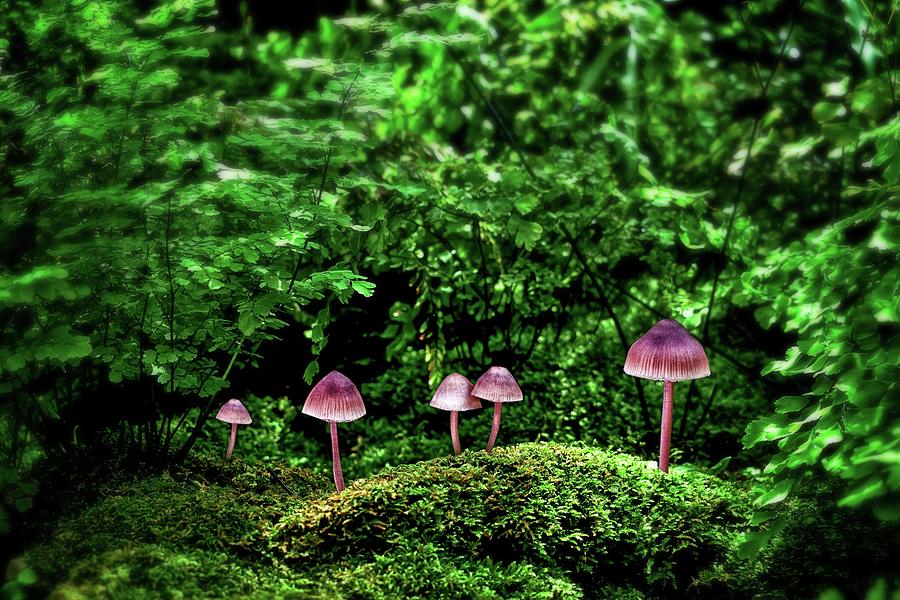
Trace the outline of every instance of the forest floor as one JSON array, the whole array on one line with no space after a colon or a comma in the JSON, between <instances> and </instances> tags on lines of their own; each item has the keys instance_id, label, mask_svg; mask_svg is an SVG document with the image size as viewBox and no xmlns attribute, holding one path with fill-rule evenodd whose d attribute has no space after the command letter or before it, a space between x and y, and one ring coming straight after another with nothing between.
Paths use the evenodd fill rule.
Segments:
<instances>
[{"instance_id":1,"label":"forest floor","mask_svg":"<svg viewBox=\"0 0 900 600\"><path fill-rule=\"evenodd\" d=\"M390 468L373 477L351 482L343 493L336 493L326 472L198 456L179 469L135 474L118 473L69 493L24 559L39 575L35 590L60 598L381 598L416 597L465 598L601 598L756 597L774 584L766 560L751 562L738 558L738 543L752 513L748 486L679 465L667 476L639 458L589 447L548 443L532 443L452 456Z\"/></svg>"}]
</instances>

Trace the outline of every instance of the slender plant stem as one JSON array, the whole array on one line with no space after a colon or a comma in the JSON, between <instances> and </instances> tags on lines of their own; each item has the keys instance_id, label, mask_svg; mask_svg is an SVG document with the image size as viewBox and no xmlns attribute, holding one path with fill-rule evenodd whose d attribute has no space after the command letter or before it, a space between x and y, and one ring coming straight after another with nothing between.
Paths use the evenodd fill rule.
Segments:
<instances>
[{"instance_id":1,"label":"slender plant stem","mask_svg":"<svg viewBox=\"0 0 900 600\"><path fill-rule=\"evenodd\" d=\"M458 419L459 413L456 411L450 411L450 427L452 442L454 450L457 455L461 453L461 445L458 433Z\"/></svg>"},{"instance_id":2,"label":"slender plant stem","mask_svg":"<svg viewBox=\"0 0 900 600\"><path fill-rule=\"evenodd\" d=\"M197 420L188 438L175 455L173 462L177 464L184 460L196 441L208 417L217 396L217 394L212 394L207 401L206 405L202 407ZM233 352L228 365L222 376L222 380L227 380L231 370L235 363L236 359L240 352L244 339L242 338L236 349ZM173 438L184 419L182 420L172 433ZM202 390L202 384L199 389Z\"/></svg>"},{"instance_id":3,"label":"slender plant stem","mask_svg":"<svg viewBox=\"0 0 900 600\"><path fill-rule=\"evenodd\" d=\"M619 340L624 352L627 354L630 344L626 334L603 287L594 276L594 272L580 248L574 235L564 224L560 229L569 242L572 250L586 275L596 291L603 307L613 323ZM632 378L635 384L642 416L647 428L651 427L651 421L649 409L641 382L639 378Z\"/></svg>"},{"instance_id":4,"label":"slender plant stem","mask_svg":"<svg viewBox=\"0 0 900 600\"><path fill-rule=\"evenodd\" d=\"M672 419L673 397L673 381L666 380L664 383L664 389L660 439L660 448L659 469L667 473L669 469L669 458L671 442Z\"/></svg>"},{"instance_id":5,"label":"slender plant stem","mask_svg":"<svg viewBox=\"0 0 900 600\"><path fill-rule=\"evenodd\" d=\"M272 468L269 468L269 472L271 476L285 491L291 495L295 495L294 491L289 487L287 485L284 481L279 478Z\"/></svg>"},{"instance_id":6,"label":"slender plant stem","mask_svg":"<svg viewBox=\"0 0 900 600\"><path fill-rule=\"evenodd\" d=\"M489 453L493 449L500 427L502 406L503 402L494 402L494 409L492 426L490 436L486 448Z\"/></svg>"},{"instance_id":7,"label":"slender plant stem","mask_svg":"<svg viewBox=\"0 0 900 600\"><path fill-rule=\"evenodd\" d=\"M688 438L693 439L704 422L715 397L718 385L718 380L713 385L712 389L702 410L700 416L692 428L690 433L688 434ZM678 437L681 437L680 433Z\"/></svg>"},{"instance_id":8,"label":"slender plant stem","mask_svg":"<svg viewBox=\"0 0 900 600\"><path fill-rule=\"evenodd\" d=\"M236 440L237 429L238 425L237 423L231 423L231 431L229 444L227 449L226 458L230 459L232 455Z\"/></svg>"},{"instance_id":9,"label":"slender plant stem","mask_svg":"<svg viewBox=\"0 0 900 600\"><path fill-rule=\"evenodd\" d=\"M473 69L466 58L456 53L453 49L448 47L448 52L460 68L466 81L475 91L481 100L489 110L492 119L497 125L509 143L513 151L519 158L523 166L532 180L538 180L537 176L529 164L517 140L500 115L487 95L478 83L472 73Z\"/></svg>"},{"instance_id":10,"label":"slender plant stem","mask_svg":"<svg viewBox=\"0 0 900 600\"><path fill-rule=\"evenodd\" d=\"M330 143L325 155L323 167L319 186L314 197L314 203L317 205L321 202L334 149ZM351 83L343 90L341 100L338 116L338 121L342 121L352 98L352 91L361 71L358 69ZM290 294L298 277L305 251L308 246L309 238L304 243L303 250L298 251L297 261L293 270L291 278L288 286L287 293Z\"/></svg>"},{"instance_id":11,"label":"slender plant stem","mask_svg":"<svg viewBox=\"0 0 900 600\"><path fill-rule=\"evenodd\" d=\"M702 340L704 344L708 343L709 337L709 328L717 290L722 272L727 264L729 244L736 216L741 205L742 195L745 188L746 176L751 166L753 149L760 127L762 115L758 115L754 120L750 133L746 156L741 168L740 176L720 252L724 260L721 267L716 269L704 321ZM761 83L761 98L766 98L771 83L775 74L782 63L786 49L795 25L793 17L782 43L776 62L765 81ZM806 0L802 0L796 12L801 11Z\"/></svg>"},{"instance_id":12,"label":"slender plant stem","mask_svg":"<svg viewBox=\"0 0 900 600\"><path fill-rule=\"evenodd\" d=\"M746 155L742 165L736 192L731 207L722 244L719 252L722 258L721 264L715 271L702 327L702 334L701 341L706 346L715 349L710 343L710 327L715 305L716 296L722 275L728 264L728 250L737 214L742 204L742 197L745 187L748 172L752 163L753 149L759 133L763 115L757 115L753 122L749 136ZM787 33L782 41L776 62L763 82L759 77L759 68L755 61L753 66L757 74L762 100L767 97L770 85L776 73L783 61L786 49L795 25L795 21L792 17ZM687 393L684 411L686 415L693 410L693 398L696 387L693 381ZM806 0L801 0L797 10L798 14L802 9ZM682 419L680 431L684 430L686 419ZM739 9L739 14L746 30L746 23Z\"/></svg>"},{"instance_id":13,"label":"slender plant stem","mask_svg":"<svg viewBox=\"0 0 900 600\"><path fill-rule=\"evenodd\" d=\"M330 421L330 428L332 448L333 466L333 472L336 489L339 493L345 489L340 459L338 438L337 425L336 421Z\"/></svg>"}]
</instances>

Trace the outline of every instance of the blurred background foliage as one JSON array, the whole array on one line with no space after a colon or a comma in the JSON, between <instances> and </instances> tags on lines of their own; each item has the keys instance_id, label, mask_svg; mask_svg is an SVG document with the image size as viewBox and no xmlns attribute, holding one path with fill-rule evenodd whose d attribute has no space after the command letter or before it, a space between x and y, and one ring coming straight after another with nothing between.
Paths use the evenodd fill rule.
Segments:
<instances>
[{"instance_id":1,"label":"blurred background foliage","mask_svg":"<svg viewBox=\"0 0 900 600\"><path fill-rule=\"evenodd\" d=\"M228 397L243 398L256 421L238 433L238 456L326 468L326 428L298 413L313 380L335 367L359 383L370 414L342 429L350 479L448 451L447 416L426 406L439 380L455 370L474 380L491 364L504 364L517 376L527 399L506 412L501 441L581 441L653 458L657 438L660 385L623 376L621 368L628 345L660 318L677 318L705 345L714 376L676 387L674 463L690 462L756 486L756 526L744 542L750 556L786 526L784 501L814 480L834 480L840 491L822 502L890 520L900 519L898 188L900 181L896 0L758 0L732 3L491 1L397 5L374 2L277 9L248 2L47 0L38 3L1 0L0 5L0 186L4 253L0 268L1 532L30 508L37 491L34 473L113 457L159 465L181 462L189 452L222 453L228 428L208 417ZM490 416L480 411L460 417L464 447L482 446Z\"/></svg>"}]
</instances>

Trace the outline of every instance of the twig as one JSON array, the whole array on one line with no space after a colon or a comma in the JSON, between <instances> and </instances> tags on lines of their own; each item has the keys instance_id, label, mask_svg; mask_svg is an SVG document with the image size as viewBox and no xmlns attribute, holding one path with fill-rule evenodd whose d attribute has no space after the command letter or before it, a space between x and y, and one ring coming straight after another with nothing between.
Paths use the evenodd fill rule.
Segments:
<instances>
[{"instance_id":1,"label":"twig","mask_svg":"<svg viewBox=\"0 0 900 600\"><path fill-rule=\"evenodd\" d=\"M291 495L296 495L275 473L273 469L269 468L268 470L272 478L286 491Z\"/></svg>"},{"instance_id":2,"label":"twig","mask_svg":"<svg viewBox=\"0 0 900 600\"><path fill-rule=\"evenodd\" d=\"M616 332L624 351L627 353L630 345L629 340L625 333L603 288L596 279L593 272L571 233L565 225L561 225L560 229L569 242L571 247L583 269L586 275L593 285L606 312L613 322ZM643 418L647 428L651 427L651 419L642 384L640 378L633 377L637 392Z\"/></svg>"},{"instance_id":3,"label":"twig","mask_svg":"<svg viewBox=\"0 0 900 600\"><path fill-rule=\"evenodd\" d=\"M326 182L331 159L333 152L333 145L329 144L329 147L326 152L319 186L313 201L316 205L320 204ZM342 92L341 102L338 115L338 121L342 121L347 108L349 105L353 88L359 76L361 69L358 68L351 83ZM295 283L301 267L304 253L308 245L309 237L304 243L304 249L298 252L297 261L295 266L286 292L290 294Z\"/></svg>"},{"instance_id":4,"label":"twig","mask_svg":"<svg viewBox=\"0 0 900 600\"><path fill-rule=\"evenodd\" d=\"M699 418L695 423L691 430L689 437L692 438L696 435L699 429L704 422L711 406L717 390L718 384L717 380L714 384L709 396L702 410Z\"/></svg>"},{"instance_id":5,"label":"twig","mask_svg":"<svg viewBox=\"0 0 900 600\"><path fill-rule=\"evenodd\" d=\"M461 58L453 49L448 47L448 52L452 58L456 61L463 73L465 80L474 90L487 107L493 119L504 135L525 169L533 180L539 179L530 166L516 139L503 120L479 84L475 80L470 71L468 62L465 58Z\"/></svg>"},{"instance_id":6,"label":"twig","mask_svg":"<svg viewBox=\"0 0 900 600\"><path fill-rule=\"evenodd\" d=\"M753 150L760 128L762 115L757 115L754 119L749 138L746 156L743 163L734 200L732 204L720 253L723 259L721 265L716 268L702 328L702 343L709 347L709 333L715 302L716 295L722 274L727 266L728 260L728 249L737 214L740 207L748 173L752 162ZM766 79L761 85L761 98L765 99L774 76L783 61L784 55L795 24L795 19L792 17L788 30L782 42L776 62L770 71ZM685 414L692 409L693 397L696 386L692 383L685 400ZM802 11L805 0L801 0L796 12ZM758 66L754 59L754 67L758 72Z\"/></svg>"}]
</instances>

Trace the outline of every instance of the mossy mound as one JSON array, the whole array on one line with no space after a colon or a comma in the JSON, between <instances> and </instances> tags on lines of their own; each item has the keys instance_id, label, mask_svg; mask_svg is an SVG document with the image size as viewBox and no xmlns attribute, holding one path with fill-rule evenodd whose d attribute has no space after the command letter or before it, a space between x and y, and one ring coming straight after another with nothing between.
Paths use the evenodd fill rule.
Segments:
<instances>
[{"instance_id":1,"label":"mossy mound","mask_svg":"<svg viewBox=\"0 0 900 600\"><path fill-rule=\"evenodd\" d=\"M725 560L735 546L735 531L745 525L749 506L744 492L721 480L690 470L678 470L667 476L638 459L597 449L546 443L499 448L489 455L482 451L398 467L372 478L354 483L343 493L311 502L280 521L271 540L273 554L287 563L305 567L357 561L376 561L378 557L417 542L432 544L442 554L479 561L488 557L501 562L525 561L539 567L563 569L581 586L617 585L637 588L653 595L687 594L703 571Z\"/></svg>"},{"instance_id":2,"label":"mossy mound","mask_svg":"<svg viewBox=\"0 0 900 600\"><path fill-rule=\"evenodd\" d=\"M664 475L638 459L597 449L555 444L527 444L396 467L372 478L353 482L342 494L335 494L326 473L248 465L238 461L198 460L183 469L110 484L99 500L78 514L62 518L26 558L38 572L45 587L59 598L305 597L330 598L596 598L743 595L737 584L709 574L722 572L747 521L748 495L732 484L686 468Z\"/></svg>"}]
</instances>

